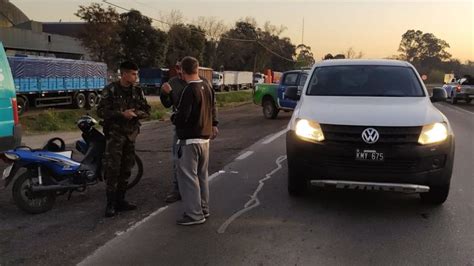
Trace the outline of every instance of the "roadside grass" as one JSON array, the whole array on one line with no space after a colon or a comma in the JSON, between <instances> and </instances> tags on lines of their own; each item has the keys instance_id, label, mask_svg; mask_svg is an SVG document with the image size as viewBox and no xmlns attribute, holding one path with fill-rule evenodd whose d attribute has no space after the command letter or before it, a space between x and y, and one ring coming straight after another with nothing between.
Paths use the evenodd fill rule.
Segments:
<instances>
[{"instance_id":1,"label":"roadside grass","mask_svg":"<svg viewBox=\"0 0 474 266\"><path fill-rule=\"evenodd\" d=\"M58 109L50 108L45 110L35 111L36 113L26 114L20 117L20 120L25 134L34 134L58 131L77 131L76 124L77 119L83 115L88 114L98 120L99 120L95 109L91 110L77 109ZM218 107L222 107L233 106L252 101L252 90L245 90L247 91L224 92L216 93L216 98ZM162 106L161 102L150 102L151 110L149 121L154 120L164 120L168 118L170 114L170 110Z\"/></svg>"},{"instance_id":2,"label":"roadside grass","mask_svg":"<svg viewBox=\"0 0 474 266\"><path fill-rule=\"evenodd\" d=\"M243 91L222 92L217 92L216 95L217 106L220 107L232 106L240 104L252 102L252 90L241 90Z\"/></svg>"}]
</instances>

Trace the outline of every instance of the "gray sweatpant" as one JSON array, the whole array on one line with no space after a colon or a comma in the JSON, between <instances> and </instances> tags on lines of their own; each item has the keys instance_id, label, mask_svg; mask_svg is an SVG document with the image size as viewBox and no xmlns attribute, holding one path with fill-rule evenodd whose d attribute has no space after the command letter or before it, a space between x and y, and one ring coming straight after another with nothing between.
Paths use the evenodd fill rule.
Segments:
<instances>
[{"instance_id":1,"label":"gray sweatpant","mask_svg":"<svg viewBox=\"0 0 474 266\"><path fill-rule=\"evenodd\" d=\"M186 145L183 143L179 145L177 153L178 157L177 161L177 177L185 215L187 215L195 220L199 220L203 218L204 213L209 213L209 192L208 175L209 153L209 143L190 144Z\"/></svg>"}]
</instances>

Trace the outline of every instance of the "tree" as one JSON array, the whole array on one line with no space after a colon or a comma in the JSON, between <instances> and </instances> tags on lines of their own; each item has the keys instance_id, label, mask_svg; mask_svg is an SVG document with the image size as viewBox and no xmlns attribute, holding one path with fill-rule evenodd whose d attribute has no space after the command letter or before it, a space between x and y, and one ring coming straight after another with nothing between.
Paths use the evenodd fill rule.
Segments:
<instances>
[{"instance_id":1,"label":"tree","mask_svg":"<svg viewBox=\"0 0 474 266\"><path fill-rule=\"evenodd\" d=\"M223 33L227 31L227 27L223 21L218 19L215 17L204 17L200 16L192 23L204 31L206 36L206 40L202 64L206 66L213 66L216 60L217 54L217 49L218 43Z\"/></svg>"},{"instance_id":2,"label":"tree","mask_svg":"<svg viewBox=\"0 0 474 266\"><path fill-rule=\"evenodd\" d=\"M323 58L323 60L335 59L334 58L334 56L330 53L326 54Z\"/></svg>"},{"instance_id":3,"label":"tree","mask_svg":"<svg viewBox=\"0 0 474 266\"><path fill-rule=\"evenodd\" d=\"M172 10L169 14L164 14L160 12L159 17L160 19L159 28L164 31L167 32L171 29L171 27L175 25L184 24L184 20L182 12L179 10Z\"/></svg>"},{"instance_id":4,"label":"tree","mask_svg":"<svg viewBox=\"0 0 474 266\"><path fill-rule=\"evenodd\" d=\"M181 60L185 56L192 56L196 58L201 62L203 62L203 56L205 48L205 34L203 30L193 25L178 24L171 27L168 33L168 50L166 56L166 63L169 67L175 64L177 60Z\"/></svg>"},{"instance_id":5,"label":"tree","mask_svg":"<svg viewBox=\"0 0 474 266\"><path fill-rule=\"evenodd\" d=\"M151 19L142 15L139 11L134 10L120 15L120 29L121 27L120 35L123 47L122 54L123 59L135 61L140 67L159 67L163 65L165 55L167 39L166 33L160 30L156 29L151 25L152 21Z\"/></svg>"},{"instance_id":6,"label":"tree","mask_svg":"<svg viewBox=\"0 0 474 266\"><path fill-rule=\"evenodd\" d=\"M266 68L270 68L279 71L284 71L294 68L294 57L296 54L296 47L292 44L290 39L279 37L285 27L279 27L271 25L268 21L265 25L263 29L259 28L254 18L248 17L237 22L234 27L223 34L217 48L217 60L213 67L220 70L221 66L225 69L243 71L262 71Z\"/></svg>"},{"instance_id":7,"label":"tree","mask_svg":"<svg viewBox=\"0 0 474 266\"><path fill-rule=\"evenodd\" d=\"M297 54L296 65L297 68L307 67L311 67L315 62L315 60L312 52L311 51L311 47L303 44L301 44L296 47Z\"/></svg>"},{"instance_id":8,"label":"tree","mask_svg":"<svg viewBox=\"0 0 474 266\"><path fill-rule=\"evenodd\" d=\"M346 58L344 54L339 54L335 55L333 59L345 59Z\"/></svg>"},{"instance_id":9,"label":"tree","mask_svg":"<svg viewBox=\"0 0 474 266\"><path fill-rule=\"evenodd\" d=\"M247 71L252 71L254 67L257 45L255 41L257 37L257 30L255 26L250 23L242 21L237 21L235 26L223 34L220 42L217 48L217 59L213 67L215 69L220 69L221 65L225 69L240 71L246 70ZM249 40L248 42L231 40L228 38L235 39L240 39Z\"/></svg>"},{"instance_id":10,"label":"tree","mask_svg":"<svg viewBox=\"0 0 474 266\"><path fill-rule=\"evenodd\" d=\"M364 52L360 51L358 53L351 47L349 48L348 48L345 54L345 58L352 59L359 59L363 57L363 53Z\"/></svg>"},{"instance_id":11,"label":"tree","mask_svg":"<svg viewBox=\"0 0 474 266\"><path fill-rule=\"evenodd\" d=\"M425 72L427 68L438 68L442 65L441 63L451 58L451 55L445 50L451 46L445 41L438 38L432 33L424 33L419 30L409 30L402 35L402 38L398 51L401 52L400 57L402 59L408 61Z\"/></svg>"},{"instance_id":12,"label":"tree","mask_svg":"<svg viewBox=\"0 0 474 266\"><path fill-rule=\"evenodd\" d=\"M115 70L117 68L120 58L121 48L119 32L119 15L114 8L110 7L106 9L100 4L94 3L89 6L84 6L80 5L78 11L74 14L86 23L85 28L78 36L82 44L90 53L93 60L105 62L109 68Z\"/></svg>"}]
</instances>

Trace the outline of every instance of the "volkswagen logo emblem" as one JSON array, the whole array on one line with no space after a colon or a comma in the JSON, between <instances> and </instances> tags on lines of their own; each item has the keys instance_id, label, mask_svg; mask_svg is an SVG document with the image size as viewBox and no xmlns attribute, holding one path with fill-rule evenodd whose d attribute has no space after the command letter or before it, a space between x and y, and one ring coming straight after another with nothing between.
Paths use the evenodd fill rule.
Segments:
<instances>
[{"instance_id":1,"label":"volkswagen logo emblem","mask_svg":"<svg viewBox=\"0 0 474 266\"><path fill-rule=\"evenodd\" d=\"M377 130L373 128L366 128L362 133L362 139L368 144L372 144L376 143L379 139L379 134Z\"/></svg>"}]
</instances>

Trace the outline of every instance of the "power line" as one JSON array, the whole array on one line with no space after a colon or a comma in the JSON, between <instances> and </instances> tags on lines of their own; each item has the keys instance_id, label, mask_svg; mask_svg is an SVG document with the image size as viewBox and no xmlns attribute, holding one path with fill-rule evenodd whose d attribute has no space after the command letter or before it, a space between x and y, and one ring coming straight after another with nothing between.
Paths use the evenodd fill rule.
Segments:
<instances>
[{"instance_id":1,"label":"power line","mask_svg":"<svg viewBox=\"0 0 474 266\"><path fill-rule=\"evenodd\" d=\"M269 52L278 57L287 61L292 62L298 62L294 60L283 56L275 52L266 46L261 42L257 40L256 42L265 49Z\"/></svg>"},{"instance_id":2,"label":"power line","mask_svg":"<svg viewBox=\"0 0 474 266\"><path fill-rule=\"evenodd\" d=\"M241 39L225 37L221 37L221 39L224 39L232 41L252 42L255 42L255 40L251 39ZM117 5L106 0L102 0L103 2L108 4L112 6L128 12L132 11L131 10L121 6ZM160 23L165 24L169 26L173 26L173 24L165 21L161 20L145 15L142 15L149 18L150 19ZM207 36L209 36L205 33L201 31L190 29L191 32L193 32Z\"/></svg>"},{"instance_id":3,"label":"power line","mask_svg":"<svg viewBox=\"0 0 474 266\"><path fill-rule=\"evenodd\" d=\"M295 60L287 58L275 52L266 46L256 39L245 39L235 38L225 37L221 36L220 39L232 41L247 42L255 42L274 55L282 59L286 60L290 62L296 62ZM101 0L105 3L109 5L120 9L129 12L132 10L126 8L110 2L106 0ZM156 21L169 26L171 26L174 24L161 20L145 15L142 15L154 21ZM206 37L206 33L201 31L190 29L191 32L195 32L196 33L201 34Z\"/></svg>"}]
</instances>

